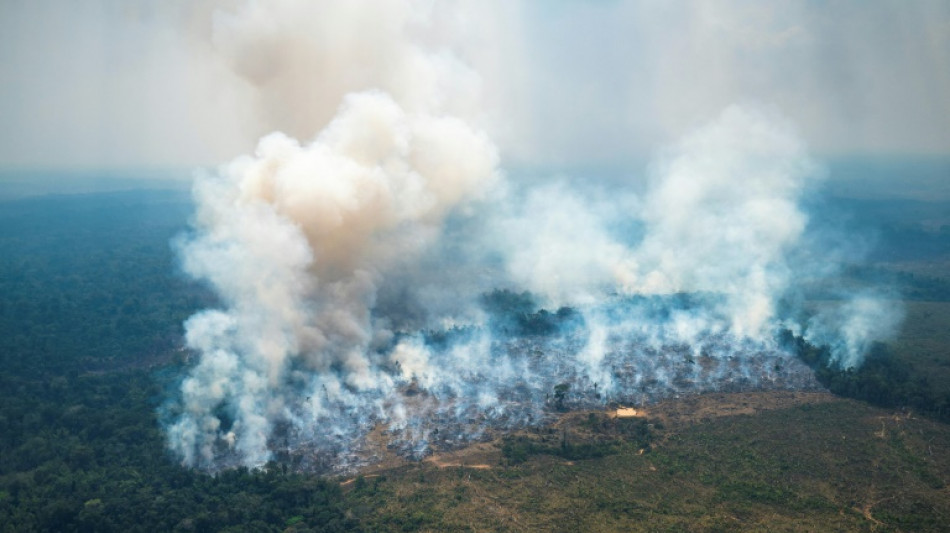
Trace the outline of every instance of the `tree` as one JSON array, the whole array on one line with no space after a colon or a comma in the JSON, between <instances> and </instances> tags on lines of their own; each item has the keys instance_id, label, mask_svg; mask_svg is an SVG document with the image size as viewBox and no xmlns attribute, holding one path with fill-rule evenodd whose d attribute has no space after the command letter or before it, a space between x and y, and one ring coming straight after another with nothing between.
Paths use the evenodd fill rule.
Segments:
<instances>
[{"instance_id":1,"label":"tree","mask_svg":"<svg viewBox=\"0 0 950 533\"><path fill-rule=\"evenodd\" d=\"M564 402L567 393L570 387L570 384L566 382L559 384L554 387L554 394L555 404L557 409L562 411L566 409Z\"/></svg>"}]
</instances>

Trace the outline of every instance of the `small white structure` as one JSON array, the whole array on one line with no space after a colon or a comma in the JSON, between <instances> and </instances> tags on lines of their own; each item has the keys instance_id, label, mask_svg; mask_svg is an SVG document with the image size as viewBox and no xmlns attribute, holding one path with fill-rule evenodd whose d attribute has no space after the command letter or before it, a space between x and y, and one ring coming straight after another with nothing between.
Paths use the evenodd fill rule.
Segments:
<instances>
[{"instance_id":1,"label":"small white structure","mask_svg":"<svg viewBox=\"0 0 950 533\"><path fill-rule=\"evenodd\" d=\"M617 408L614 414L614 418L630 418L638 416L638 412L635 408L629 407L625 407L621 406Z\"/></svg>"}]
</instances>

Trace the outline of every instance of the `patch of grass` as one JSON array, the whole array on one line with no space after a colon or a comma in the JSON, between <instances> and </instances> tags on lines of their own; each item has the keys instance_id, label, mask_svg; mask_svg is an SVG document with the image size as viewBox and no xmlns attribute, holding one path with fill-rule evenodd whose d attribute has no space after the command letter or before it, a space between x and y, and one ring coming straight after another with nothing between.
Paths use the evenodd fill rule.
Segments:
<instances>
[{"instance_id":1,"label":"patch of grass","mask_svg":"<svg viewBox=\"0 0 950 533\"><path fill-rule=\"evenodd\" d=\"M389 474L378 495L350 492L350 504L362 504L373 511L360 522L367 530L398 531L408 523L422 531L539 531L727 531L739 529L782 531L813 530L900 530L939 531L950 519L950 504L943 489L950 478L950 426L925 419L896 414L847 399L823 403L714 419L708 422L655 431L652 451L645 453L626 443L600 458L567 462L556 450L565 432L579 444L619 439L615 433L590 431L585 417L563 423L552 433L541 430L506 441L545 451L489 469L463 471L421 463ZM418 482L420 469L425 474L425 485Z\"/></svg>"},{"instance_id":2,"label":"patch of grass","mask_svg":"<svg viewBox=\"0 0 950 533\"><path fill-rule=\"evenodd\" d=\"M639 418L626 419L609 417L601 413L589 413L585 416L566 417L559 432L550 429L546 431L524 432L504 437L501 444L502 455L509 465L523 463L531 456L548 455L570 460L581 460L599 458L619 453L626 448L637 450L647 448L653 439L651 427L663 426L657 422Z\"/></svg>"},{"instance_id":3,"label":"patch of grass","mask_svg":"<svg viewBox=\"0 0 950 533\"><path fill-rule=\"evenodd\" d=\"M936 391L950 392L950 302L905 302L905 318L899 334L892 344L892 348L895 354L912 366L915 377L923 377Z\"/></svg>"},{"instance_id":4,"label":"patch of grass","mask_svg":"<svg viewBox=\"0 0 950 533\"><path fill-rule=\"evenodd\" d=\"M529 456L543 454L555 456L571 460L598 458L617 453L622 445L622 441L616 441L574 444L564 440L561 445L553 445L540 443L530 438L523 436L512 436L504 438L502 446L502 453L511 465L525 462Z\"/></svg>"}]
</instances>

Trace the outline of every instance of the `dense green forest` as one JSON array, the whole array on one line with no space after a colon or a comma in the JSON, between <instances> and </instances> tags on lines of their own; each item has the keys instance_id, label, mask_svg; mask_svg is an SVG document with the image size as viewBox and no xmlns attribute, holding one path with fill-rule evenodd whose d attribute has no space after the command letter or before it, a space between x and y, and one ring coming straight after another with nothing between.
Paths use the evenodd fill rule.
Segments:
<instances>
[{"instance_id":1,"label":"dense green forest","mask_svg":"<svg viewBox=\"0 0 950 533\"><path fill-rule=\"evenodd\" d=\"M950 389L933 385L925 372L915 370L914 366L906 360L896 355L890 347L883 343L874 343L861 366L857 368L840 368L834 363L827 347L816 347L786 332L784 341L814 370L818 381L832 392L840 396L858 399L881 407L906 408L945 422L950 422Z\"/></svg>"},{"instance_id":2,"label":"dense green forest","mask_svg":"<svg viewBox=\"0 0 950 533\"><path fill-rule=\"evenodd\" d=\"M175 378L168 365L179 363L182 321L197 308L215 303L210 293L178 274L171 241L184 230L191 207L186 193L178 191L131 191L118 193L30 198L0 204L0 503L0 531L220 531L232 527L242 531L281 531L285 529L331 531L349 529L352 523L343 517L341 490L336 482L287 472L276 465L261 472L231 471L215 477L180 467L166 451L156 414Z\"/></svg>"},{"instance_id":3,"label":"dense green forest","mask_svg":"<svg viewBox=\"0 0 950 533\"><path fill-rule=\"evenodd\" d=\"M23 375L82 373L93 370L106 371L168 357L180 343L183 321L194 309L214 303L210 292L185 280L178 272L170 240L185 229L191 207L186 193L175 191L132 191L116 193L30 198L0 204L0 361L7 372Z\"/></svg>"},{"instance_id":4,"label":"dense green forest","mask_svg":"<svg viewBox=\"0 0 950 533\"><path fill-rule=\"evenodd\" d=\"M868 461L882 459L908 476L880 481L881 492L911 485L911 496L895 497L882 521L898 529L937 529L950 518L934 497L947 483L947 466L932 457L948 446L946 425L913 421L922 436L889 437L869 448L826 442L819 432L845 426L857 440L889 413L847 402L812 410L802 406L783 415L804 424L815 417L824 428L803 434L789 457L815 468L842 468L835 476L842 486L821 492L818 481L765 446L736 439L760 431L779 432L784 420L757 417L672 431L657 421L618 422L591 415L567 429L512 435L498 442L486 469L443 468L420 463L346 482L287 471L286 465L272 464L260 471L234 470L213 476L180 467L166 451L157 415L184 362L181 346L182 321L194 310L216 304L213 294L179 274L172 243L186 229L191 206L186 192L160 190L26 198L0 203L0 531L304 531L454 529L531 530L474 510L474 504L506 505L491 498L493 492L511 497L510 507L550 529L628 528L637 521L673 529L699 519L696 496L720 513L708 529L729 524L730 516L764 517L791 502L790 521L812 512L847 527L868 523L843 488L860 480L860 470L820 455L832 446ZM877 279L923 304L910 308L913 322L908 334L891 344L877 346L865 366L854 370L831 370L821 349L797 343L801 355L815 367L820 380L833 392L889 408L909 409L946 421L950 407L950 341L941 337L950 309L947 278L927 270L882 263L844 273L854 278ZM536 309L527 294L496 292L482 302L486 309L517 308L521 312L498 315L494 327L537 335L577 319L568 308L552 313ZM949 249L945 227L900 221L877 232L885 242L898 241L887 260L936 260ZM642 495L641 504L617 495L633 486L656 469L650 489L668 494L665 504ZM690 471L703 473L692 497L673 488ZM731 472L712 465L723 461L735 467ZM596 478L610 484L610 491L597 488ZM770 488L791 471L785 486Z\"/></svg>"},{"instance_id":5,"label":"dense green forest","mask_svg":"<svg viewBox=\"0 0 950 533\"><path fill-rule=\"evenodd\" d=\"M289 472L275 464L263 471L231 470L214 477L178 466L166 451L155 413L162 392L153 377L139 370L108 376L57 377L41 381L27 380L7 374L0 375L0 390L4 391L0 420L0 531L221 531L233 526L235 531L279 531L296 524L295 530L342 531L354 525L344 517L341 489L336 482Z\"/></svg>"}]
</instances>

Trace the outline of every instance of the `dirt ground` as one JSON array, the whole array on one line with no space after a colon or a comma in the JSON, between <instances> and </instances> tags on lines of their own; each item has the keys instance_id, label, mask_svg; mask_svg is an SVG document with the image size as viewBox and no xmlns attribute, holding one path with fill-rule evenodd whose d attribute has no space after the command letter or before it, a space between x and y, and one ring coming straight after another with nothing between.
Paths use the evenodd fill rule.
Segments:
<instances>
[{"instance_id":1,"label":"dirt ground","mask_svg":"<svg viewBox=\"0 0 950 533\"><path fill-rule=\"evenodd\" d=\"M836 398L828 392L772 391L761 392L713 393L671 399L649 406L624 406L637 412L635 416L660 421L668 432L721 417L751 415L764 411L787 408L799 405L822 403L832 401ZM422 461L440 468L457 468L490 469L501 463L500 438L487 442L477 442L460 449L436 452ZM410 461L391 453L383 452L381 461L364 469L360 474L368 478L390 469L406 466ZM552 426L558 428L576 425L593 413L605 414L610 417L617 417L617 408L603 411L576 411L563 414ZM370 437L378 443L379 451L385 450L384 442L386 438L380 430ZM345 485L353 480L344 481Z\"/></svg>"}]
</instances>

